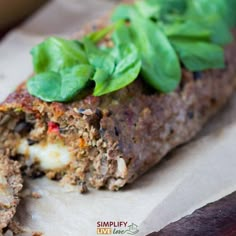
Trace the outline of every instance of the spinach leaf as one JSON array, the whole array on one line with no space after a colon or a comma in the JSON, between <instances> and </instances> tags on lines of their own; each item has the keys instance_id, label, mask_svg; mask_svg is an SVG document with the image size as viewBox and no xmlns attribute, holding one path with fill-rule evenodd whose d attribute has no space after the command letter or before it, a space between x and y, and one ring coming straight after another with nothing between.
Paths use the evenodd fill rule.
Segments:
<instances>
[{"instance_id":1,"label":"spinach leaf","mask_svg":"<svg viewBox=\"0 0 236 236\"><path fill-rule=\"evenodd\" d=\"M161 7L158 18L159 20L165 23L170 23L178 21L182 21L184 19L183 15L187 8L187 1L189 0L159 0Z\"/></svg>"},{"instance_id":2,"label":"spinach leaf","mask_svg":"<svg viewBox=\"0 0 236 236\"><path fill-rule=\"evenodd\" d=\"M230 27L236 24L236 18L233 11L236 4L231 0L214 0L214 4L208 0L147 0L145 1L137 1L133 5L125 4L120 5L113 14L112 19L115 23L95 32L89 34L83 38L82 42L74 40L68 40L55 37L51 37L32 49L33 62L36 75L27 82L27 88L31 94L49 102L53 101L66 102L76 97L91 81L95 81L94 95L98 96L118 90L133 82L138 76L141 70L142 78L153 87L161 92L172 92L178 85L181 78L180 60L190 71L199 71L211 68L224 68L224 55L223 50L219 45L224 45L232 41ZM104 39L107 35L112 36L114 47L110 47L105 44L99 47L97 43Z\"/></svg>"},{"instance_id":3,"label":"spinach leaf","mask_svg":"<svg viewBox=\"0 0 236 236\"><path fill-rule=\"evenodd\" d=\"M136 1L135 4L135 8L139 14L143 17L148 18L152 18L157 19L160 13L161 9L160 1L151 1L145 0L147 1Z\"/></svg>"},{"instance_id":4,"label":"spinach leaf","mask_svg":"<svg viewBox=\"0 0 236 236\"><path fill-rule=\"evenodd\" d=\"M63 69L60 73L51 71L39 73L27 81L27 88L30 94L48 102L56 101L61 102L67 102L73 99L74 96L86 86L88 81L93 75L94 71L92 66L86 65L76 65L75 67Z\"/></svg>"},{"instance_id":5,"label":"spinach leaf","mask_svg":"<svg viewBox=\"0 0 236 236\"><path fill-rule=\"evenodd\" d=\"M215 0L213 5L211 1L205 0L189 0L189 2L188 9L186 13L186 17L193 20L193 21L197 22L203 26L207 27L211 32L211 38L213 42L218 44L223 45L230 43L232 40L232 36L226 21L227 9L226 1L222 0Z\"/></svg>"},{"instance_id":6,"label":"spinach leaf","mask_svg":"<svg viewBox=\"0 0 236 236\"><path fill-rule=\"evenodd\" d=\"M95 43L97 43L101 40L108 34L113 31L115 26L114 25L110 25L97 31L91 33L86 36L88 39Z\"/></svg>"},{"instance_id":7,"label":"spinach leaf","mask_svg":"<svg viewBox=\"0 0 236 236\"><path fill-rule=\"evenodd\" d=\"M96 69L101 69L105 71L109 74L112 74L114 70L115 66L115 60L108 52L97 47L90 39L86 38L84 38L83 41L84 47L90 64Z\"/></svg>"},{"instance_id":8,"label":"spinach leaf","mask_svg":"<svg viewBox=\"0 0 236 236\"><path fill-rule=\"evenodd\" d=\"M103 39L104 39L104 37L111 33L118 27L120 27L120 25L123 25L123 20L119 21L117 21L117 22L110 25L97 31L91 33L87 35L86 34L86 38L93 42L93 43L97 43Z\"/></svg>"},{"instance_id":9,"label":"spinach leaf","mask_svg":"<svg viewBox=\"0 0 236 236\"><path fill-rule=\"evenodd\" d=\"M132 44L131 32L129 28L125 23L124 20L116 29L113 33L112 35L112 39L115 44L115 45L119 45L124 43L125 42L127 44Z\"/></svg>"},{"instance_id":10,"label":"spinach leaf","mask_svg":"<svg viewBox=\"0 0 236 236\"><path fill-rule=\"evenodd\" d=\"M133 11L135 11L135 9L133 5L126 4L122 4L118 6L113 13L111 19L114 23L115 22L122 20L130 20L130 18L132 14Z\"/></svg>"},{"instance_id":11,"label":"spinach leaf","mask_svg":"<svg viewBox=\"0 0 236 236\"><path fill-rule=\"evenodd\" d=\"M224 66L224 52L222 48L220 46L206 42L190 40L172 40L171 42L179 55L180 59L183 63L185 67L191 71L200 71L212 68L223 68Z\"/></svg>"},{"instance_id":12,"label":"spinach leaf","mask_svg":"<svg viewBox=\"0 0 236 236\"><path fill-rule=\"evenodd\" d=\"M211 32L206 28L198 23L191 20L188 20L184 22L179 23L181 22L170 24L165 24L163 27L166 35L171 38L177 38L181 39L182 38L189 38L203 40L210 41L211 36Z\"/></svg>"},{"instance_id":13,"label":"spinach leaf","mask_svg":"<svg viewBox=\"0 0 236 236\"><path fill-rule=\"evenodd\" d=\"M95 82L95 86L93 94L95 96L99 96L105 93L103 93L103 92L107 85L107 80L108 82L111 76L108 72L102 69L98 68L97 68L95 73L92 79Z\"/></svg>"},{"instance_id":14,"label":"spinach leaf","mask_svg":"<svg viewBox=\"0 0 236 236\"><path fill-rule=\"evenodd\" d=\"M147 0L145 1L137 1L135 4L136 9L143 17L151 19L155 21L161 21L165 23L168 22L172 22L177 20L181 20L183 14L186 10L187 6L186 0Z\"/></svg>"},{"instance_id":15,"label":"spinach leaf","mask_svg":"<svg viewBox=\"0 0 236 236\"><path fill-rule=\"evenodd\" d=\"M187 6L186 1L188 0L148 0L144 1L136 1L134 5L123 4L118 7L117 8L114 12L112 16L112 18L113 22L114 22L118 20L130 20L133 16L133 14L139 14L140 16L141 17L153 20L155 21L160 20L164 22L168 22L173 21L177 19L182 19L181 14L183 14L186 9Z\"/></svg>"},{"instance_id":16,"label":"spinach leaf","mask_svg":"<svg viewBox=\"0 0 236 236\"><path fill-rule=\"evenodd\" d=\"M146 82L147 82L156 89L162 92L170 92L175 89L178 85L180 81L181 77L181 71L179 61L174 49L164 34L156 24L148 20L143 19L136 17L136 19L132 21L131 28L134 42L138 49L141 54L142 62L142 70L141 72Z\"/></svg>"},{"instance_id":17,"label":"spinach leaf","mask_svg":"<svg viewBox=\"0 0 236 236\"><path fill-rule=\"evenodd\" d=\"M137 50L132 44L123 45L118 43L114 48L105 50L96 47L96 45L87 38L84 38L83 42L88 59L90 63L94 67L96 71L92 79L95 81L94 95L99 96L118 90L126 86L132 82L136 79L140 70L141 64ZM123 37L123 28L120 32L121 27L114 34L118 42L122 39L118 37Z\"/></svg>"},{"instance_id":18,"label":"spinach leaf","mask_svg":"<svg viewBox=\"0 0 236 236\"><path fill-rule=\"evenodd\" d=\"M229 26L230 27L235 27L236 23L236 16L235 12L236 6L236 1L234 0L228 0L226 1L227 7L227 12L226 19Z\"/></svg>"},{"instance_id":19,"label":"spinach leaf","mask_svg":"<svg viewBox=\"0 0 236 236\"><path fill-rule=\"evenodd\" d=\"M31 51L33 58L34 72L39 73L49 71L57 72L64 68L73 66L77 64L87 64L87 59L86 55L78 41L69 40L63 39L56 37L51 37L46 40L40 44L34 47Z\"/></svg>"},{"instance_id":20,"label":"spinach leaf","mask_svg":"<svg viewBox=\"0 0 236 236\"><path fill-rule=\"evenodd\" d=\"M169 14L184 14L185 10L186 12L188 0L157 0L161 6L161 13L163 16ZM149 1L156 2L156 0L147 0Z\"/></svg>"},{"instance_id":21,"label":"spinach leaf","mask_svg":"<svg viewBox=\"0 0 236 236\"><path fill-rule=\"evenodd\" d=\"M97 75L95 79L93 80L97 83L96 84L94 91L94 95L96 96L100 96L104 94L110 93L120 89L128 85L134 81L137 78L141 68L141 60L140 60L138 52L135 46L131 44L125 45L127 44L120 44L111 51L111 53L116 59L116 66L114 72L106 79L103 71L101 76L101 71L99 74L99 80L97 79Z\"/></svg>"}]
</instances>

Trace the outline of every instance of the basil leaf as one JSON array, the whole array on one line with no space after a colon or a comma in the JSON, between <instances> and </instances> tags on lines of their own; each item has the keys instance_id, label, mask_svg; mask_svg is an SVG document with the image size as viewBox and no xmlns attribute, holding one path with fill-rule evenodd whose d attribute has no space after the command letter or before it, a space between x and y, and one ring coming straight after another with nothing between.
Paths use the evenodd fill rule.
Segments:
<instances>
[{"instance_id":1,"label":"basil leaf","mask_svg":"<svg viewBox=\"0 0 236 236\"><path fill-rule=\"evenodd\" d=\"M89 80L92 76L94 71L92 67L88 65L78 65L71 68L67 68L61 71L61 73L51 71L38 74L33 77L27 81L27 88L30 94L48 102L56 101L61 102L67 102L71 100L78 92L84 88Z\"/></svg>"},{"instance_id":2,"label":"basil leaf","mask_svg":"<svg viewBox=\"0 0 236 236\"><path fill-rule=\"evenodd\" d=\"M142 58L142 74L146 82L147 82L156 89L162 92L169 92L175 89L178 85L180 81L181 77L181 71L179 61L177 56L173 48L167 38L157 25L149 20L141 19L138 17L136 17L131 26L132 31L134 39L134 42L138 48Z\"/></svg>"},{"instance_id":3,"label":"basil leaf","mask_svg":"<svg viewBox=\"0 0 236 236\"><path fill-rule=\"evenodd\" d=\"M86 55L78 42L71 40L67 40L55 37L51 37L46 40L40 44L34 47L31 51L33 58L34 72L39 73L49 71L57 72L64 68L73 66L77 64L84 64L88 63Z\"/></svg>"},{"instance_id":4,"label":"basil leaf","mask_svg":"<svg viewBox=\"0 0 236 236\"><path fill-rule=\"evenodd\" d=\"M211 32L206 28L199 24L190 20L180 23L167 24L163 26L165 33L168 37L175 38L192 38L196 39L205 40L209 41L211 36Z\"/></svg>"},{"instance_id":5,"label":"basil leaf","mask_svg":"<svg viewBox=\"0 0 236 236\"><path fill-rule=\"evenodd\" d=\"M96 46L92 41L87 38L84 38L83 41L86 53L88 57L89 63L94 66L95 69L101 69L105 71L109 74L112 74L114 70L115 66L115 59L106 51L96 47Z\"/></svg>"},{"instance_id":6,"label":"basil leaf","mask_svg":"<svg viewBox=\"0 0 236 236\"><path fill-rule=\"evenodd\" d=\"M222 48L220 46L205 42L198 41L184 40L173 40L171 41L179 56L180 58L183 63L188 70L193 71L201 71L206 69L217 68L223 68L224 66L224 52Z\"/></svg>"},{"instance_id":7,"label":"basil leaf","mask_svg":"<svg viewBox=\"0 0 236 236\"><path fill-rule=\"evenodd\" d=\"M211 1L205 0L189 0L189 5L188 9L186 13L186 17L193 20L206 27L210 30L212 34L211 38L213 42L218 44L223 45L230 43L232 40L232 36L229 28L227 24L226 15L228 15L226 1L222 0L215 0L213 5Z\"/></svg>"}]
</instances>

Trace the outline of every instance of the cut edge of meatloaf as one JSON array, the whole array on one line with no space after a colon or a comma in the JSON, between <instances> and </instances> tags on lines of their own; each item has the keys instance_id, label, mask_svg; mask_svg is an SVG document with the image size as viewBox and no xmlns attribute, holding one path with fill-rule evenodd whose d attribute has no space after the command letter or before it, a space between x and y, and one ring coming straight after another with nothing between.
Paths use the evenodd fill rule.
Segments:
<instances>
[{"instance_id":1,"label":"cut edge of meatloaf","mask_svg":"<svg viewBox=\"0 0 236 236\"><path fill-rule=\"evenodd\" d=\"M225 48L226 68L193 73L182 68L182 82L176 90L168 94L161 94L151 89L139 78L132 84L116 92L99 97L89 95L70 103L45 102L29 94L24 83L19 86L0 106L0 150L10 150L10 155L22 163L24 171L29 176L37 177L46 174L49 178L59 180L65 183L82 185L82 191L86 191L86 184L99 188L105 187L111 190L116 190L133 181L161 160L166 154L177 146L188 141L197 134L209 118L220 109L234 92L236 81L236 43L234 42ZM106 17L77 34L77 38L90 31L105 26ZM42 153L46 153L42 159L38 158Z\"/></svg>"},{"instance_id":2,"label":"cut edge of meatloaf","mask_svg":"<svg viewBox=\"0 0 236 236\"><path fill-rule=\"evenodd\" d=\"M1 150L0 151L0 235L2 232L8 225L15 214L16 210L16 208L19 202L19 198L18 195L20 191L22 188L22 179L21 175L20 166L18 162L9 159L9 156Z\"/></svg>"}]
</instances>

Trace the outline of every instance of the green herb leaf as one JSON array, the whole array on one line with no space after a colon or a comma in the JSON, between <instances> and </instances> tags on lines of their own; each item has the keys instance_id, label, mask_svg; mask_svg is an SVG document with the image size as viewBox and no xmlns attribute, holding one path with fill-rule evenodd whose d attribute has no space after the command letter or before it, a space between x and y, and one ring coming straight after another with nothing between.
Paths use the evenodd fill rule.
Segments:
<instances>
[{"instance_id":1,"label":"green herb leaf","mask_svg":"<svg viewBox=\"0 0 236 236\"><path fill-rule=\"evenodd\" d=\"M184 14L187 8L187 5L189 0L158 0L158 1L161 6L161 16L165 17L163 16L170 14ZM147 0L154 3L157 2L155 1L157 0Z\"/></svg>"},{"instance_id":2,"label":"green herb leaf","mask_svg":"<svg viewBox=\"0 0 236 236\"><path fill-rule=\"evenodd\" d=\"M142 16L151 19L155 21L161 21L165 23L168 22L172 22L178 20L182 20L184 16L182 16L185 11L187 7L187 5L186 0L148 0L144 1L137 1L135 4L136 9L140 14Z\"/></svg>"},{"instance_id":3,"label":"green herb leaf","mask_svg":"<svg viewBox=\"0 0 236 236\"><path fill-rule=\"evenodd\" d=\"M115 22L122 20L129 20L132 14L132 13L135 9L133 5L123 4L122 4L118 6L113 13L111 19L114 23Z\"/></svg>"},{"instance_id":4,"label":"green herb leaf","mask_svg":"<svg viewBox=\"0 0 236 236\"><path fill-rule=\"evenodd\" d=\"M234 0L227 0L226 2L227 6L226 19L229 26L230 27L235 27L236 23L236 16L235 12L236 6L236 1Z\"/></svg>"},{"instance_id":5,"label":"green herb leaf","mask_svg":"<svg viewBox=\"0 0 236 236\"><path fill-rule=\"evenodd\" d=\"M91 79L95 82L95 86L93 94L95 96L99 96L106 93L103 93L103 92L105 89L109 80L111 76L108 72L102 69L98 68L95 73L93 78Z\"/></svg>"},{"instance_id":6,"label":"green herb leaf","mask_svg":"<svg viewBox=\"0 0 236 236\"><path fill-rule=\"evenodd\" d=\"M141 68L141 60L140 60L138 52L135 46L131 44L126 45L124 44L120 44L111 51L111 53L116 59L116 66L114 71L112 75L111 75L106 79L105 80L106 75L100 72L99 73L99 80L97 79L97 75L95 75L94 81L96 82L96 86L94 92L94 96L99 96L116 91L128 85L134 81L137 78Z\"/></svg>"},{"instance_id":7,"label":"green herb leaf","mask_svg":"<svg viewBox=\"0 0 236 236\"><path fill-rule=\"evenodd\" d=\"M94 71L92 67L88 65L78 65L71 68L67 68L61 71L60 73L51 71L38 74L33 77L27 81L27 88L30 94L48 102L56 101L61 102L67 102L74 98L78 92L84 88L87 84L89 80L93 75Z\"/></svg>"},{"instance_id":8,"label":"green herb leaf","mask_svg":"<svg viewBox=\"0 0 236 236\"><path fill-rule=\"evenodd\" d=\"M222 46L226 45L232 42L233 38L229 28L228 27L225 22L221 21L218 21L218 22L211 26L210 25L209 28L211 27L212 31L212 42L218 44Z\"/></svg>"},{"instance_id":9,"label":"green herb leaf","mask_svg":"<svg viewBox=\"0 0 236 236\"><path fill-rule=\"evenodd\" d=\"M179 39L183 38L188 38L204 40L210 41L211 33L208 29L201 25L197 23L190 20L187 21L179 23L168 24L164 25L164 29L165 33L168 37L175 38L179 38Z\"/></svg>"},{"instance_id":10,"label":"green herb leaf","mask_svg":"<svg viewBox=\"0 0 236 236\"><path fill-rule=\"evenodd\" d=\"M98 96L118 90L133 82L138 76L141 70L142 78L154 88L165 93L173 91L179 84L181 77L180 60L190 71L199 71L211 68L224 68L224 55L223 50L219 45L224 45L232 41L230 27L236 23L236 18L233 11L236 4L231 0L214 0L214 4L208 0L147 0L145 1L138 1L131 5L127 4L120 5L113 14L112 19L115 23L98 31L88 34L81 42L74 40L67 40L55 37L49 38L32 49L33 62L36 75L27 82L27 88L31 94L49 102L53 101L66 102L76 97L91 81L95 81L94 95ZM101 47L95 45L108 35L112 35L114 47L108 46L104 43Z\"/></svg>"},{"instance_id":11,"label":"green herb leaf","mask_svg":"<svg viewBox=\"0 0 236 236\"><path fill-rule=\"evenodd\" d=\"M114 70L115 66L115 60L108 52L97 47L96 46L92 41L87 38L84 38L83 41L86 53L90 64L94 66L95 69L101 69L105 71L109 74L112 74Z\"/></svg>"},{"instance_id":12,"label":"green herb leaf","mask_svg":"<svg viewBox=\"0 0 236 236\"><path fill-rule=\"evenodd\" d=\"M228 15L227 7L226 2L225 0L215 0L213 5L211 1L205 0L189 0L189 2L188 9L185 16L194 21L197 22L203 26L207 27L211 32L212 33L212 37L211 37L213 42L221 45L225 45L231 42L232 40L232 36L226 20L226 15Z\"/></svg>"},{"instance_id":13,"label":"green herb leaf","mask_svg":"<svg viewBox=\"0 0 236 236\"><path fill-rule=\"evenodd\" d=\"M101 40L108 34L114 30L114 25L109 25L109 26L97 31L91 33L86 36L88 39L95 43L99 42Z\"/></svg>"},{"instance_id":14,"label":"green herb leaf","mask_svg":"<svg viewBox=\"0 0 236 236\"><path fill-rule=\"evenodd\" d=\"M63 39L55 37L51 37L46 40L40 44L34 47L31 51L33 58L34 72L39 73L49 71L57 72L67 67L71 67L77 64L87 64L88 62L86 55L78 41L68 40Z\"/></svg>"},{"instance_id":15,"label":"green herb leaf","mask_svg":"<svg viewBox=\"0 0 236 236\"><path fill-rule=\"evenodd\" d=\"M124 21L116 28L117 29L113 32L112 37L113 41L115 44L116 45L124 44L124 42L127 44L132 44L131 32L129 28Z\"/></svg>"},{"instance_id":16,"label":"green herb leaf","mask_svg":"<svg viewBox=\"0 0 236 236\"><path fill-rule=\"evenodd\" d=\"M200 71L212 68L223 68L224 66L224 52L222 48L220 46L212 44L205 42L198 41L184 40L172 40L172 43L179 55L181 60L187 69L191 71Z\"/></svg>"},{"instance_id":17,"label":"green herb leaf","mask_svg":"<svg viewBox=\"0 0 236 236\"><path fill-rule=\"evenodd\" d=\"M181 77L181 71L179 61L177 56L173 48L164 33L160 30L156 24L148 20L137 18L132 22L132 27L131 27L134 37L134 41L140 52L142 57L142 74L145 80L152 86L156 89L162 92L169 92L174 90L178 85L180 81Z\"/></svg>"},{"instance_id":18,"label":"green herb leaf","mask_svg":"<svg viewBox=\"0 0 236 236\"><path fill-rule=\"evenodd\" d=\"M102 40L106 36L113 31L118 27L121 25L123 25L123 20L119 21L117 21L117 22L113 24L99 30L91 33L86 36L86 38L93 42L93 43L97 43Z\"/></svg>"},{"instance_id":19,"label":"green herb leaf","mask_svg":"<svg viewBox=\"0 0 236 236\"><path fill-rule=\"evenodd\" d=\"M157 0L153 1L148 0L144 1L136 1L135 3L135 7L138 12L139 12L142 17L149 18L154 18L158 19L160 14L161 8L160 2L156 1Z\"/></svg>"}]
</instances>

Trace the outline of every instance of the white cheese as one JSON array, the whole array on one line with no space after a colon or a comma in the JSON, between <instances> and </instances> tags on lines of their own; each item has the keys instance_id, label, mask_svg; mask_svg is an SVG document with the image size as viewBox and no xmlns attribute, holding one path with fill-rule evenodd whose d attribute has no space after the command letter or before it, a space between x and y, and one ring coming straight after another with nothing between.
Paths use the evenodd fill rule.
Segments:
<instances>
[{"instance_id":1,"label":"white cheese","mask_svg":"<svg viewBox=\"0 0 236 236\"><path fill-rule=\"evenodd\" d=\"M35 162L39 162L40 166L43 170L51 170L65 167L69 163L71 159L71 155L66 147L59 143L56 144L44 143L35 144L30 146L27 141L26 139L22 139L19 144L17 148L17 152L18 154L22 154L29 158L27 161L27 164L31 164Z\"/></svg>"}]
</instances>

